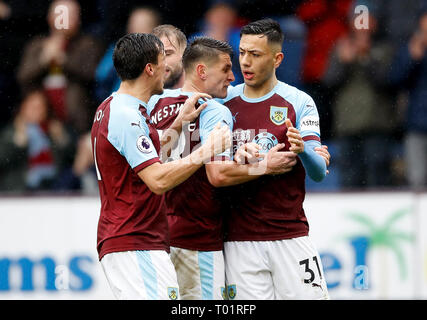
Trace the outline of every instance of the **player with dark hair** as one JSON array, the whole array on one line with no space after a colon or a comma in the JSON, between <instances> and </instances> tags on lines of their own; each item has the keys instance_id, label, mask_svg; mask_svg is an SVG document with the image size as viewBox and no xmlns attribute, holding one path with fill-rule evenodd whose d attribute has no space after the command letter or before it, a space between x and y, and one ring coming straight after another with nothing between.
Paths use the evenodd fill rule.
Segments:
<instances>
[{"instance_id":1,"label":"player with dark hair","mask_svg":"<svg viewBox=\"0 0 427 320\"><path fill-rule=\"evenodd\" d=\"M261 153L276 148L287 150L293 148L298 155L295 165L291 171L280 175L265 175L253 180L227 189L231 204L227 222L226 239L224 250L227 288L229 299L325 299L329 298L319 256L308 236L309 227L303 208L305 193L305 175L316 181L320 181L326 176L329 157L327 150L321 148L320 141L319 118L315 103L309 95L276 79L275 71L282 62L284 56L281 51L283 39L283 34L278 23L271 19L264 19L248 24L242 28L239 49L239 62L245 82L231 89L224 103L230 110L233 115L234 123L233 143L235 148L241 144L252 142L259 144ZM228 171L219 169L215 174L217 181L228 180ZM298 143L298 135L302 136L303 144ZM294 132L295 137L289 138L289 131Z\"/></svg>"},{"instance_id":2,"label":"player with dark hair","mask_svg":"<svg viewBox=\"0 0 427 320\"><path fill-rule=\"evenodd\" d=\"M101 200L101 211L98 226L97 249L104 272L116 298L125 299L176 299L178 295L178 285L174 268L169 257L168 227L165 208L164 193L187 179L212 157L230 147L230 136L229 129L221 128L217 125L206 139L204 145L183 159L162 164L158 156L160 143L157 132L150 123L147 114L147 102L152 95L162 93L166 66L163 43L153 34L127 34L116 43L113 56L114 66L122 82L119 89L110 96L98 107L92 128L91 137ZM180 123L193 120L207 105L202 105L199 111L195 110L195 102L209 95L198 94L183 102L182 108L175 121Z\"/></svg>"},{"instance_id":3,"label":"player with dark hair","mask_svg":"<svg viewBox=\"0 0 427 320\"><path fill-rule=\"evenodd\" d=\"M221 158L207 164L183 184L167 193L168 219L171 232L171 258L176 268L181 297L185 299L221 299L226 296L225 287L225 274L223 256L223 232L221 206L215 189L211 182L217 166L233 167L236 178L227 180L239 183L243 174L246 180L256 178L257 173L249 174L250 169L256 169L249 165L240 165L230 160L232 155L224 153ZM183 56L183 63L185 71L185 81L182 89L166 90L163 95L153 96L148 103L152 122L162 134L162 141L171 146L176 139L168 140L168 138L181 131L178 143L170 155L171 159L179 158L189 152L201 142L203 146L203 135L208 133L213 123L222 120L232 129L233 120L228 109L214 100L210 100L207 108L201 113L199 118L182 129L171 124L183 101L196 92L205 92L215 98L226 98L228 86L234 79L231 67L232 48L225 42L206 37L200 37L194 39L187 47ZM263 162L265 170L260 174L285 172L291 169L295 155L291 152L287 152L292 161L273 151ZM254 165L259 168L260 163Z\"/></svg>"},{"instance_id":4,"label":"player with dark hair","mask_svg":"<svg viewBox=\"0 0 427 320\"><path fill-rule=\"evenodd\" d=\"M200 168L191 178L166 194L167 213L170 231L171 257L177 273L181 299L221 299L225 288L225 277L222 250L222 231L221 218L218 214L219 210L212 187L207 179L205 168ZM184 86L180 89L167 90L161 95L153 96L148 103L150 117L153 124L162 135L164 146L168 145L172 146L177 139L178 143L172 151L168 159L178 159L186 155L192 150L206 143L206 137L211 131L217 122L222 122L231 134L232 126L232 118L228 109L214 100L208 100L208 105L200 114L199 118L182 126L176 126L175 119L184 102L189 98L201 92L207 93L213 97L225 97L227 93L227 88L234 78L231 68L231 59L232 49L227 43L206 37L199 37L188 45L183 54L183 64L185 72ZM231 158L229 152L224 152L221 157ZM173 140L168 139L175 135Z\"/></svg>"}]
</instances>

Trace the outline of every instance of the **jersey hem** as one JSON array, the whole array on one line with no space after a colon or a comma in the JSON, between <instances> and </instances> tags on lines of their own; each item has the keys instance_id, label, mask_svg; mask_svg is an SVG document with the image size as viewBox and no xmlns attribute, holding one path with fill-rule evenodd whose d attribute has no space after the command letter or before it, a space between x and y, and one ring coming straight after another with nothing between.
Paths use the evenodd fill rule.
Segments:
<instances>
[{"instance_id":1,"label":"jersey hem","mask_svg":"<svg viewBox=\"0 0 427 320\"><path fill-rule=\"evenodd\" d=\"M220 244L222 245L210 246L193 246L180 243L175 243L177 242L170 241L170 246L179 248L184 249L196 251L219 251L223 250L223 243Z\"/></svg>"},{"instance_id":2,"label":"jersey hem","mask_svg":"<svg viewBox=\"0 0 427 320\"><path fill-rule=\"evenodd\" d=\"M225 242L240 241L269 241L284 240L308 236L308 231L301 233L297 233L289 235L277 236L247 236L243 236L231 237L223 241Z\"/></svg>"},{"instance_id":3,"label":"jersey hem","mask_svg":"<svg viewBox=\"0 0 427 320\"><path fill-rule=\"evenodd\" d=\"M101 261L103 257L107 254L117 252L133 251L144 250L148 250L146 251L153 250L160 250L165 251L169 253L170 252L170 248L165 246L130 246L128 247L124 247L110 248L100 252L99 255L99 261Z\"/></svg>"}]
</instances>

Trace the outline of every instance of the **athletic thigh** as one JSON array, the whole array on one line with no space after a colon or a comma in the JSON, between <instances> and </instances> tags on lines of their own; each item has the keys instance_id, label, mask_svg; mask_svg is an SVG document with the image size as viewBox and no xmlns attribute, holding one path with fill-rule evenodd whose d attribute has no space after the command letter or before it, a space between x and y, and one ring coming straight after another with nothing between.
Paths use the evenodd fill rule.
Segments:
<instances>
[{"instance_id":1,"label":"athletic thigh","mask_svg":"<svg viewBox=\"0 0 427 320\"><path fill-rule=\"evenodd\" d=\"M222 251L198 251L175 247L171 247L171 259L175 267L179 286L181 299L186 300L220 300L224 298L225 282L224 257Z\"/></svg>"}]
</instances>

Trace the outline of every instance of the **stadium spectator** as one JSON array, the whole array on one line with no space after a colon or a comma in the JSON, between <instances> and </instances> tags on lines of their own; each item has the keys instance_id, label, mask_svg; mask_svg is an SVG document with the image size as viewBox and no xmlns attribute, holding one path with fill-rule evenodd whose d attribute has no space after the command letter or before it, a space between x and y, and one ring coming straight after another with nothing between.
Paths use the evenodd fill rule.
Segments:
<instances>
[{"instance_id":1,"label":"stadium spectator","mask_svg":"<svg viewBox=\"0 0 427 320\"><path fill-rule=\"evenodd\" d=\"M396 124L396 114L390 88L387 85L387 78L393 55L393 49L387 43L375 42L373 38L376 29L375 20L372 16L369 22L369 29L358 30L353 28L350 34L340 39L335 46L330 59L328 68L323 78L323 83L334 90L336 94L332 109L334 116L332 127L334 134L334 139L337 139L340 152L336 159L340 173L340 183L342 187L376 187L387 186L391 184L390 166L392 158L393 134Z\"/></svg>"},{"instance_id":2,"label":"stadium spectator","mask_svg":"<svg viewBox=\"0 0 427 320\"><path fill-rule=\"evenodd\" d=\"M37 34L45 31L44 22L45 18L43 16L47 9L48 3L44 1L34 0L0 0L0 56L2 59L0 66L0 99L2 106L0 109L0 127L7 124L12 118L14 112L13 107L19 104L19 86L16 79L16 71L23 45L33 36Z\"/></svg>"},{"instance_id":3,"label":"stadium spectator","mask_svg":"<svg viewBox=\"0 0 427 320\"><path fill-rule=\"evenodd\" d=\"M50 33L46 36L37 36L27 44L18 69L18 80L24 92L33 86L43 86L48 96L55 115L61 120L69 122L78 133L86 132L90 127L94 110L91 90L93 83L96 67L102 53L103 47L98 41L80 32L80 6L77 1L71 0L67 1L61 0L56 0L50 6L47 17Z\"/></svg>"},{"instance_id":4,"label":"stadium spectator","mask_svg":"<svg viewBox=\"0 0 427 320\"><path fill-rule=\"evenodd\" d=\"M427 57L426 53L427 43L427 10L419 16L418 27L410 39L398 52L392 65L390 76L390 81L398 88L408 90L409 95L408 108L406 112L405 131L404 141L406 162L407 178L411 187L416 189L425 188L427 185L427 109L426 105L427 97Z\"/></svg>"},{"instance_id":5,"label":"stadium spectator","mask_svg":"<svg viewBox=\"0 0 427 320\"><path fill-rule=\"evenodd\" d=\"M95 81L96 81L95 94L97 103L101 102L113 92L117 90L120 84L119 78L114 68L112 57L114 49L114 42L107 49L96 70ZM154 27L160 23L161 19L159 14L155 9L148 7L137 7L131 11L127 23L127 33L151 33Z\"/></svg>"},{"instance_id":6,"label":"stadium spectator","mask_svg":"<svg viewBox=\"0 0 427 320\"><path fill-rule=\"evenodd\" d=\"M339 38L343 36L349 31L348 18L352 8L353 0L306 0L297 8L296 13L297 17L303 21L307 28L306 43L306 47L302 64L302 78L305 90L311 95L316 102L319 112L323 139L329 139L331 135L331 128L333 117L331 110L331 92L322 84L321 80L327 68L329 57L335 43Z\"/></svg>"},{"instance_id":7,"label":"stadium spectator","mask_svg":"<svg viewBox=\"0 0 427 320\"><path fill-rule=\"evenodd\" d=\"M238 60L240 29L238 25L238 13L232 1L214 1L212 5L207 10L201 23L199 31L190 36L190 40L200 36L207 36L220 41L227 41L232 46L233 50L232 69L236 79L233 81L232 85L240 84L243 80Z\"/></svg>"},{"instance_id":8,"label":"stadium spectator","mask_svg":"<svg viewBox=\"0 0 427 320\"><path fill-rule=\"evenodd\" d=\"M408 41L413 31L417 26L417 19L413 19L420 14L427 3L427 0L413 0L409 1L395 0L357 0L355 5L365 5L369 11L370 14L376 17L378 26L377 31L376 38L380 39L389 43L394 49L398 49Z\"/></svg>"},{"instance_id":9,"label":"stadium spectator","mask_svg":"<svg viewBox=\"0 0 427 320\"><path fill-rule=\"evenodd\" d=\"M74 151L74 142L71 135L65 126L51 115L47 97L41 89L36 89L25 96L12 123L5 127L0 134L0 190L5 191L45 190L62 189L67 189L71 187L69 175L69 170Z\"/></svg>"}]
</instances>

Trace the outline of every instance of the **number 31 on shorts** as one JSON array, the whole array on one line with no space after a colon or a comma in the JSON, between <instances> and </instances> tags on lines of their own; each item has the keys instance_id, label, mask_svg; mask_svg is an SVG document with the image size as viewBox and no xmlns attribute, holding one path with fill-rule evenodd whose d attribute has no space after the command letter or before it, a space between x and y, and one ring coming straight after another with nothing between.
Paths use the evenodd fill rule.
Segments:
<instances>
[{"instance_id":1,"label":"number 31 on shorts","mask_svg":"<svg viewBox=\"0 0 427 320\"><path fill-rule=\"evenodd\" d=\"M317 256L314 256L310 259L308 258L300 261L299 264L300 265L304 267L304 271L306 275L304 279L304 283L308 284L312 283L315 279L315 272L312 267L316 268L316 270L320 278L321 279L322 279L322 275L319 264ZM312 265L315 264L315 267Z\"/></svg>"}]
</instances>

